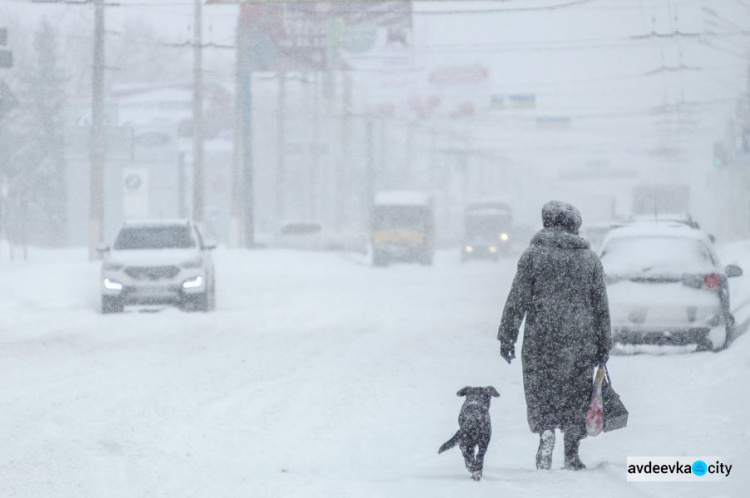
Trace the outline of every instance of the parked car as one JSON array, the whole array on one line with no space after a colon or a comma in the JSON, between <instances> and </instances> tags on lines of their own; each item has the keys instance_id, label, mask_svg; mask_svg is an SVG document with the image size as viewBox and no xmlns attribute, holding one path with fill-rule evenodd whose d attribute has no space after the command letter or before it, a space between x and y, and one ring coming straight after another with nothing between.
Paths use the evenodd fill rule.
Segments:
<instances>
[{"instance_id":1,"label":"parked car","mask_svg":"<svg viewBox=\"0 0 750 498\"><path fill-rule=\"evenodd\" d=\"M337 232L329 230L322 222L313 220L284 221L274 232L257 232L255 238L256 247L272 249L287 249L307 251L351 251L364 252L366 244L364 235L348 232Z\"/></svg>"},{"instance_id":2,"label":"parked car","mask_svg":"<svg viewBox=\"0 0 750 498\"><path fill-rule=\"evenodd\" d=\"M722 267L709 236L703 231L680 223L665 224L638 224L616 228L610 231L603 242L600 255L606 276L614 341L623 344L696 345L698 350L718 350L725 346L733 333L734 319L730 311L730 299L727 278L742 275L742 269L734 264Z\"/></svg>"},{"instance_id":3,"label":"parked car","mask_svg":"<svg viewBox=\"0 0 750 498\"><path fill-rule=\"evenodd\" d=\"M104 253L101 275L102 313L122 312L125 305L173 304L187 310L207 312L215 308L215 277L211 251L216 247L214 243L204 240L196 226L190 220L154 220L123 223L112 247L104 246L99 249Z\"/></svg>"}]
</instances>

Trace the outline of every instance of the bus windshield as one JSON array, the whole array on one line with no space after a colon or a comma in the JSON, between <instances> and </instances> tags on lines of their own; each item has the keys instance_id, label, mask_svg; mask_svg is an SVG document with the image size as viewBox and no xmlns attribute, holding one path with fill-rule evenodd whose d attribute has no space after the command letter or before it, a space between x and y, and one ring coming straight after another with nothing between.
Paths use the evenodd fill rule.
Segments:
<instances>
[{"instance_id":1,"label":"bus windshield","mask_svg":"<svg viewBox=\"0 0 750 498\"><path fill-rule=\"evenodd\" d=\"M416 230L424 230L428 228L430 224L430 212L428 207L422 206L376 206L374 214L373 227L376 230L409 229Z\"/></svg>"}]
</instances>

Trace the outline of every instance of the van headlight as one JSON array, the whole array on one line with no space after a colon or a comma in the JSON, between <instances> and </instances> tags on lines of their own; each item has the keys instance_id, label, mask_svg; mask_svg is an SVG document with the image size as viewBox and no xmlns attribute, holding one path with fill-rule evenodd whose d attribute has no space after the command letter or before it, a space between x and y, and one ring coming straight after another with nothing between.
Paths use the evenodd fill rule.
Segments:
<instances>
[{"instance_id":1,"label":"van headlight","mask_svg":"<svg viewBox=\"0 0 750 498\"><path fill-rule=\"evenodd\" d=\"M499 234L499 239L504 242L509 240L509 234L504 232Z\"/></svg>"},{"instance_id":2,"label":"van headlight","mask_svg":"<svg viewBox=\"0 0 750 498\"><path fill-rule=\"evenodd\" d=\"M466 246L465 247L465 252L470 253L474 251L474 250L473 246L468 245Z\"/></svg>"},{"instance_id":3,"label":"van headlight","mask_svg":"<svg viewBox=\"0 0 750 498\"><path fill-rule=\"evenodd\" d=\"M182 285L183 289L192 289L201 287L203 284L204 280L203 276L197 276L197 277L190 279L184 281Z\"/></svg>"}]
</instances>

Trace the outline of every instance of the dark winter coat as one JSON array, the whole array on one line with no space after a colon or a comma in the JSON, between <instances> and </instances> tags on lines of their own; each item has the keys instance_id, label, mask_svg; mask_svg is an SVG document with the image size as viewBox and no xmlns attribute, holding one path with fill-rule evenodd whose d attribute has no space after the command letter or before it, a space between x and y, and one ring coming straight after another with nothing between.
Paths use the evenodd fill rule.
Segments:
<instances>
[{"instance_id":1,"label":"dark winter coat","mask_svg":"<svg viewBox=\"0 0 750 498\"><path fill-rule=\"evenodd\" d=\"M523 376L529 426L533 433L555 428L582 431L591 394L593 367L600 361L606 361L611 345L610 318L603 272L599 258L590 250L588 242L577 235L581 215L571 205L564 205L573 208L552 213L545 212L543 218L546 227L535 235L530 246L520 258L516 275L504 309L498 337L501 342L515 344L524 316L525 320L522 350Z\"/></svg>"}]
</instances>

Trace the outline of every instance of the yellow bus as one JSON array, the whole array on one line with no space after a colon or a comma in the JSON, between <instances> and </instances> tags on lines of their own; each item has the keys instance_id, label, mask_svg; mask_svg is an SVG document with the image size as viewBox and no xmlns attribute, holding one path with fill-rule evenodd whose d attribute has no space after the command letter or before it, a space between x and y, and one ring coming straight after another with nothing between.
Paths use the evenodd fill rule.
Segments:
<instances>
[{"instance_id":1,"label":"yellow bus","mask_svg":"<svg viewBox=\"0 0 750 498\"><path fill-rule=\"evenodd\" d=\"M377 266L386 266L393 262L412 262L431 266L434 254L434 224L433 203L430 195L422 192L410 191L388 191L379 193L375 196L371 224L372 228L371 237L373 264Z\"/></svg>"}]
</instances>

